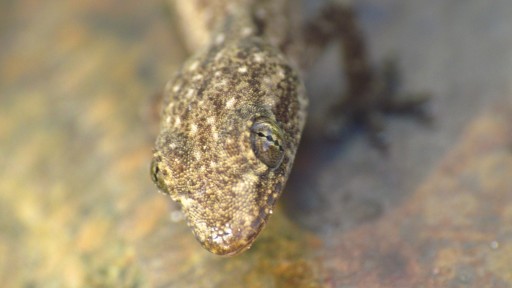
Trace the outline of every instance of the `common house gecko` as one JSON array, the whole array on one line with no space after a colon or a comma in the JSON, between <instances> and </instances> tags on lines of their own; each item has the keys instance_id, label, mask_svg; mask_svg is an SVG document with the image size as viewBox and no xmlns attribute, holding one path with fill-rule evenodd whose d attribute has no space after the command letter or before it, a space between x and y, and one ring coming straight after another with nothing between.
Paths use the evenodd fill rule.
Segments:
<instances>
[{"instance_id":1,"label":"common house gecko","mask_svg":"<svg viewBox=\"0 0 512 288\"><path fill-rule=\"evenodd\" d=\"M308 22L301 18L300 1L286 0L175 0L175 6L182 18L188 20L185 26L187 45L197 51L165 86L160 132L155 144L151 166L151 176L160 191L179 203L193 233L204 248L218 255L234 255L248 249L265 226L284 188L293 163L307 115L308 98L302 81L303 73L331 40L340 39L348 92L332 110L345 120L359 119L373 131L381 129L378 115L385 111L415 107L426 101L425 97L416 97L400 102L389 96L394 93L392 79L382 79L376 76L368 61L365 44L353 10L348 4L330 1L317 17Z\"/></svg>"}]
</instances>

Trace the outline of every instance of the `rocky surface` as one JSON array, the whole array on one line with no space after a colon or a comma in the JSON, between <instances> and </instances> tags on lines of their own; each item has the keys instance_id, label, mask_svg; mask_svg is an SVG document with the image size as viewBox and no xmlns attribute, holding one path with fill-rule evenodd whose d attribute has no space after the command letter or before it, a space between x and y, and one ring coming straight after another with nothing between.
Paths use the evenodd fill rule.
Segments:
<instances>
[{"instance_id":1,"label":"rocky surface","mask_svg":"<svg viewBox=\"0 0 512 288\"><path fill-rule=\"evenodd\" d=\"M149 177L149 162L154 134L151 116L152 100L186 55L168 10L163 1L57 1L43 2L26 0L0 2L0 278L5 287L318 287L507 287L512 285L512 179L512 114L510 78L512 73L511 1L437 1L367 0L356 2L376 61L394 53L403 67L406 89L431 91L434 122L430 127L395 117L388 122L390 152L387 157L372 149L360 132L335 143L306 138L295 172L278 211L254 246L244 254L230 259L212 255L201 248L166 197L158 194ZM331 50L314 70L308 83L313 99L311 120L342 89ZM324 94L326 101L314 100Z\"/></svg>"}]
</instances>

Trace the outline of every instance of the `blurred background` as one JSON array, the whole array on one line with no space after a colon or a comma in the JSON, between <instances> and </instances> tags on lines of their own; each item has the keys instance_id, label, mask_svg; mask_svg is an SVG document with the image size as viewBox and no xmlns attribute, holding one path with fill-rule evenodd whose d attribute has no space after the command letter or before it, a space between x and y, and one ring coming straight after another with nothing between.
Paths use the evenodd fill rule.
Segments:
<instances>
[{"instance_id":1,"label":"blurred background","mask_svg":"<svg viewBox=\"0 0 512 288\"><path fill-rule=\"evenodd\" d=\"M201 248L169 199L157 193L149 177L149 163L155 131L151 102L187 55L169 7L163 0L135 1L12 1L0 0L0 282L6 287L512 287L512 107L511 103L512 51L512 2L505 0L486 1L354 0L375 64L392 55L399 60L406 91L430 91L433 122L430 126L398 117L388 118L387 131L390 146L388 156L370 146L364 134L356 132L337 142L305 136L292 176L277 211L250 251L232 258L214 256ZM341 68L337 63L336 43L332 45L308 75L307 84L311 100L311 123L316 123L329 105L343 90ZM321 1L304 0L307 14L313 14Z\"/></svg>"}]
</instances>

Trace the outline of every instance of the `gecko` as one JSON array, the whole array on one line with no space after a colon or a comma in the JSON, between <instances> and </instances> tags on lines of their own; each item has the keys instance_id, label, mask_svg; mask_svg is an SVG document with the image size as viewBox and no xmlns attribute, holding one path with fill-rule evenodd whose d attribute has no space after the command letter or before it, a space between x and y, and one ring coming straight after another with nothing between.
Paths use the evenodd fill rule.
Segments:
<instances>
[{"instance_id":1,"label":"gecko","mask_svg":"<svg viewBox=\"0 0 512 288\"><path fill-rule=\"evenodd\" d=\"M210 252L220 255L236 255L248 249L262 230L273 212L290 173L307 116L308 99L302 78L304 74L328 43L335 39L340 39L348 92L333 110L345 120L360 119L372 130L381 129L376 116L387 110L402 110L406 107L415 107L424 102L424 98L404 102L388 100L394 89L387 79L379 79L369 63L365 43L353 9L350 5L342 2L329 2L319 15L307 23L302 16L301 2L293 0L196 0L176 1L174 6L183 23L188 47L196 51L165 86L160 131L155 142L150 169L152 179L159 191L179 203L189 226L199 243Z\"/></svg>"}]
</instances>

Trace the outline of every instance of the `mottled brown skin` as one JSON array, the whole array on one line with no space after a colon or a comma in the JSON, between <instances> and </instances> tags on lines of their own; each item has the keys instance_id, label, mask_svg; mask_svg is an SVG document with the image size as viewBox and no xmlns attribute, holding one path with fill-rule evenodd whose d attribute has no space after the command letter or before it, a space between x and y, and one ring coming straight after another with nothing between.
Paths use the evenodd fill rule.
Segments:
<instances>
[{"instance_id":1,"label":"mottled brown skin","mask_svg":"<svg viewBox=\"0 0 512 288\"><path fill-rule=\"evenodd\" d=\"M362 117L372 127L374 116L383 106L390 107L389 103L374 104L379 94L390 94L384 85L375 85L362 38L351 9L343 4L336 4L324 10L318 20L306 25L300 22L300 2L291 0L191 0L175 2L175 6L183 20L189 48L199 50L167 85L160 133L156 141L150 175L161 191L180 203L188 224L203 247L218 255L234 255L249 248L266 223L284 187L292 166L306 118L307 100L301 80L300 73L332 38L341 38L348 85L348 94L335 110L346 118Z\"/></svg>"},{"instance_id":2,"label":"mottled brown skin","mask_svg":"<svg viewBox=\"0 0 512 288\"><path fill-rule=\"evenodd\" d=\"M152 168L153 179L161 190L179 203L195 236L204 247L215 254L229 255L238 253L249 247L265 224L287 180L305 121L307 102L302 84L298 75L281 52L266 41L262 31L244 13L252 10L233 10L219 29L208 48L197 54L188 61L174 79L169 82L165 90L165 101L160 134L156 140ZM255 122L260 123L264 129L256 130ZM248 9L244 4L240 9Z\"/></svg>"}]
</instances>

